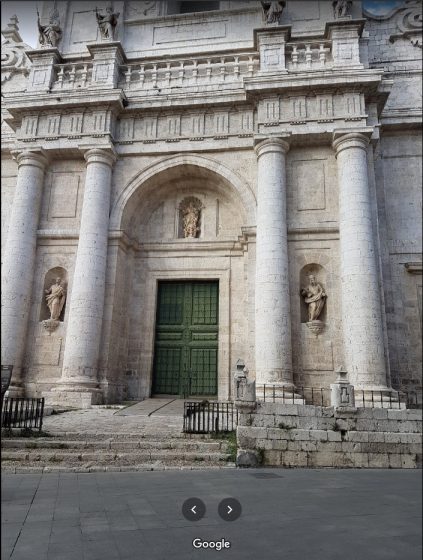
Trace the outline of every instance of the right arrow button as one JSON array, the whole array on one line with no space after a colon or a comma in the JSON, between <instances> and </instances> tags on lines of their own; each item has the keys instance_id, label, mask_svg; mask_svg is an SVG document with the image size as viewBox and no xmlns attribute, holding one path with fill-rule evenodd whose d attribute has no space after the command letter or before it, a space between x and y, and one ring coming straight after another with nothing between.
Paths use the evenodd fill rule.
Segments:
<instances>
[{"instance_id":1,"label":"right arrow button","mask_svg":"<svg viewBox=\"0 0 423 560\"><path fill-rule=\"evenodd\" d=\"M239 518L242 512L242 508L240 503L237 499L233 498L226 498L219 503L218 510L219 516L226 521L234 521Z\"/></svg>"}]
</instances>

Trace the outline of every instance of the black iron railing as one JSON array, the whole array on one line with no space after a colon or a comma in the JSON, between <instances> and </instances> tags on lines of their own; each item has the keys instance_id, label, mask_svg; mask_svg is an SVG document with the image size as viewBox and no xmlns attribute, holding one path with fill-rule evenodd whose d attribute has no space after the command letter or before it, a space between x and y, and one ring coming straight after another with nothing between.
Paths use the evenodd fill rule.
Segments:
<instances>
[{"instance_id":1,"label":"black iron railing","mask_svg":"<svg viewBox=\"0 0 423 560\"><path fill-rule=\"evenodd\" d=\"M267 384L263 385L263 386L263 397L257 399L266 402L270 402L292 404L306 404L318 406L330 406L330 388L321 388L297 386L293 389Z\"/></svg>"},{"instance_id":2,"label":"black iron railing","mask_svg":"<svg viewBox=\"0 0 423 560\"><path fill-rule=\"evenodd\" d=\"M296 386L294 389L268 384L263 386L263 395L256 400L264 402L311 405L320 406L331 406L330 392L330 388ZM360 408L384 408L391 409L422 408L422 403L417 392L370 390L365 390L355 389L355 407Z\"/></svg>"},{"instance_id":3,"label":"black iron railing","mask_svg":"<svg viewBox=\"0 0 423 560\"><path fill-rule=\"evenodd\" d=\"M5 398L3 402L2 409L1 424L2 428L9 429L13 427L18 428L28 429L41 431L42 427L44 408L44 398Z\"/></svg>"},{"instance_id":4,"label":"black iron railing","mask_svg":"<svg viewBox=\"0 0 423 560\"><path fill-rule=\"evenodd\" d=\"M199 402L184 402L184 417L183 432L188 433L197 433L202 434L222 432L231 432L236 429L238 414L235 405L231 402L222 403L216 402L203 401Z\"/></svg>"},{"instance_id":5,"label":"black iron railing","mask_svg":"<svg viewBox=\"0 0 423 560\"><path fill-rule=\"evenodd\" d=\"M365 390L355 389L355 406L359 408L381 408L394 409L417 408L421 408L421 403L419 400L417 392L370 390Z\"/></svg>"}]
</instances>

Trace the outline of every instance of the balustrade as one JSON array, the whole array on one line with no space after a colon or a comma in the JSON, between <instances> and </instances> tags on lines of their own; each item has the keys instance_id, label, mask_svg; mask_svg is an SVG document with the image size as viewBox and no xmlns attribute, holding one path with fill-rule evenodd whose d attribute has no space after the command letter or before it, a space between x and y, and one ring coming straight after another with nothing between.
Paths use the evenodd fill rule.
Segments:
<instances>
[{"instance_id":1,"label":"balustrade","mask_svg":"<svg viewBox=\"0 0 423 560\"><path fill-rule=\"evenodd\" d=\"M323 40L315 41L288 43L286 45L286 66L289 71L295 71L314 70L327 68L331 68L333 64L331 50L331 41Z\"/></svg>"},{"instance_id":2,"label":"balustrade","mask_svg":"<svg viewBox=\"0 0 423 560\"><path fill-rule=\"evenodd\" d=\"M74 63L70 63L54 65L55 77L52 87L53 90L62 89L71 89L85 87L90 84L92 77L92 62L76 62Z\"/></svg>"},{"instance_id":3,"label":"balustrade","mask_svg":"<svg viewBox=\"0 0 423 560\"><path fill-rule=\"evenodd\" d=\"M259 67L259 59L257 53L249 53L240 55L224 56L215 56L193 59L166 61L155 61L140 63L133 63L121 66L121 83L124 87L135 89L146 87L169 87L188 86L200 83L204 85L238 81L242 78L254 76Z\"/></svg>"}]
</instances>

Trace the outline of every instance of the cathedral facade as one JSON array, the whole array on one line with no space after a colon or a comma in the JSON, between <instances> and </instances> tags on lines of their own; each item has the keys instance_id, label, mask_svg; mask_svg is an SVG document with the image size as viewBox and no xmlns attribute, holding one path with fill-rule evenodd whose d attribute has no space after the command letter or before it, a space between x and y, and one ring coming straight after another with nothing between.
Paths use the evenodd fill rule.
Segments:
<instances>
[{"instance_id":1,"label":"cathedral facade","mask_svg":"<svg viewBox=\"0 0 423 560\"><path fill-rule=\"evenodd\" d=\"M241 358L261 391L267 385L293 393L300 387L328 388L342 366L355 387L366 390L421 392L422 263L421 258L421 2L409 0L377 15L357 1L268 2L216 1L191 2L117 1L102 3L58 0L44 3L38 20L39 46L33 50L22 42L15 17L2 30L2 365L13 365L11 395L45 396L48 402L84 406L143 398L153 395L195 396L231 400L234 394L233 371Z\"/></svg>"}]
</instances>

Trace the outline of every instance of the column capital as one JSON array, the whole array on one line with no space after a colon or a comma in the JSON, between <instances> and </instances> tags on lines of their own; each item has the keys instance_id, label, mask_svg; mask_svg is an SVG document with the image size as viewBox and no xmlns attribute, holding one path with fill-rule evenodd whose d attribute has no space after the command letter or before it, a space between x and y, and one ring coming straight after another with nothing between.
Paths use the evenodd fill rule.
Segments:
<instances>
[{"instance_id":1,"label":"column capital","mask_svg":"<svg viewBox=\"0 0 423 560\"><path fill-rule=\"evenodd\" d=\"M28 150L18 150L12 151L12 155L18 165L18 169L22 166L27 165L37 167L44 171L49 161L49 160L45 152L41 149L37 149L36 151Z\"/></svg>"},{"instance_id":2,"label":"column capital","mask_svg":"<svg viewBox=\"0 0 423 560\"><path fill-rule=\"evenodd\" d=\"M333 139L332 146L336 153L336 156L345 149L354 148L360 148L366 151L374 128L370 127L366 127L356 130L350 130L346 129L342 130L335 130L333 134Z\"/></svg>"},{"instance_id":3,"label":"column capital","mask_svg":"<svg viewBox=\"0 0 423 560\"><path fill-rule=\"evenodd\" d=\"M88 148L84 153L84 157L88 165L92 163L103 163L111 167L113 166L117 158L116 154L114 149L110 147L104 148L96 148Z\"/></svg>"},{"instance_id":4,"label":"column capital","mask_svg":"<svg viewBox=\"0 0 423 560\"><path fill-rule=\"evenodd\" d=\"M289 151L290 146L287 140L280 137L269 137L264 139L258 138L256 139L257 143L253 146L258 159L262 155L266 153L277 152L285 154Z\"/></svg>"}]
</instances>

